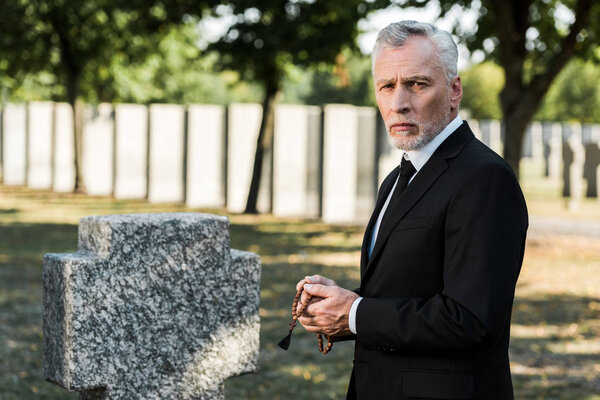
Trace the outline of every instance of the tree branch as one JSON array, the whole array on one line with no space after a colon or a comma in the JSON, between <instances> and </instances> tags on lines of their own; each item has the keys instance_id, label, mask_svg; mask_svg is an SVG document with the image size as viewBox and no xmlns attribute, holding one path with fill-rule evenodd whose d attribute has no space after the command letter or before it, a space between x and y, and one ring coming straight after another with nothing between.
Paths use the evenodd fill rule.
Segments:
<instances>
[{"instance_id":1,"label":"tree branch","mask_svg":"<svg viewBox=\"0 0 600 400\"><path fill-rule=\"evenodd\" d=\"M575 10L575 20L571 26L570 31L563 41L560 49L547 64L547 68L544 73L537 74L533 77L529 85L531 92L534 97L540 97L544 95L554 79L567 63L576 53L575 47L578 34L586 27L589 17L589 13L592 6L592 0L579 0L576 5Z\"/></svg>"}]
</instances>

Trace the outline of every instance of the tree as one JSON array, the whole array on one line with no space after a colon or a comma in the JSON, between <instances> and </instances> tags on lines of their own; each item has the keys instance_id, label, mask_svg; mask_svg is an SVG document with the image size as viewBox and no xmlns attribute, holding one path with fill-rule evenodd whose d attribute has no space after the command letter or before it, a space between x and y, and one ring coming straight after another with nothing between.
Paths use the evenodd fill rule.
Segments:
<instances>
[{"instance_id":1,"label":"tree","mask_svg":"<svg viewBox=\"0 0 600 400\"><path fill-rule=\"evenodd\" d=\"M455 19L453 31L467 46L472 51L482 51L488 59L496 61L504 69L505 83L500 95L500 100L506 136L504 150L504 157L518 175L522 140L527 126L557 75L573 57L600 59L597 40L600 36L600 2L593 0L439 0L441 18L456 6L478 11L477 25L474 30L465 30L460 19ZM397 5L422 7L428 2L421 0L394 1Z\"/></svg>"},{"instance_id":2,"label":"tree","mask_svg":"<svg viewBox=\"0 0 600 400\"><path fill-rule=\"evenodd\" d=\"M470 116L475 119L501 119L502 115L499 99L499 94L504 84L504 77L502 68L491 62L486 62L476 65L460 73L464 92L461 107L466 109L470 112Z\"/></svg>"},{"instance_id":3,"label":"tree","mask_svg":"<svg viewBox=\"0 0 600 400\"><path fill-rule=\"evenodd\" d=\"M300 66L317 65L321 63L333 63L344 48L356 49L355 39L358 33L357 22L379 3L354 0L240 0L236 1L226 1L216 9L218 15L232 15L236 20L221 39L208 47L219 52L223 67L239 71L245 77L261 83L264 89L263 114L258 136L251 183L245 213L257 213L257 198L265 153L270 152L273 135L274 105L285 75L287 65L294 64Z\"/></svg>"},{"instance_id":4,"label":"tree","mask_svg":"<svg viewBox=\"0 0 600 400\"><path fill-rule=\"evenodd\" d=\"M83 108L80 99L83 85L88 85L98 92L106 88L111 77L107 71L115 54L124 54L130 62L141 59L153 48L152 35L158 32L171 22L179 22L183 14L181 5L175 1L170 2L133 0L5 0L0 3L0 53L3 57L0 70L19 83L27 76L40 71L51 73L65 88L66 99L73 108L73 115L75 154L75 191L85 191L81 170Z\"/></svg>"},{"instance_id":5,"label":"tree","mask_svg":"<svg viewBox=\"0 0 600 400\"><path fill-rule=\"evenodd\" d=\"M600 123L600 65L595 65L590 61L584 62L575 58L563 70L556 79L545 98L535 118L554 121L564 121L571 120L583 123Z\"/></svg>"},{"instance_id":6,"label":"tree","mask_svg":"<svg viewBox=\"0 0 600 400\"><path fill-rule=\"evenodd\" d=\"M371 69L371 58L359 52L352 52L345 50L337 56L335 65L320 66L311 73L310 91L301 97L303 101L308 104L347 103L359 106L376 106Z\"/></svg>"}]
</instances>

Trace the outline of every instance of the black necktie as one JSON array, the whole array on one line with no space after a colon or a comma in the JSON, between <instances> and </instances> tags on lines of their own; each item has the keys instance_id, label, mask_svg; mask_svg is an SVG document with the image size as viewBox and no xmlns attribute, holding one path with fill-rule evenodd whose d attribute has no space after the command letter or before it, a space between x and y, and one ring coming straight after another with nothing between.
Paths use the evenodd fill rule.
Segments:
<instances>
[{"instance_id":1,"label":"black necktie","mask_svg":"<svg viewBox=\"0 0 600 400\"><path fill-rule=\"evenodd\" d=\"M387 208L383 218L384 219L393 205L408 185L409 181L416 171L415 167L412 165L411 161L403 157L400 166L400 171L399 178Z\"/></svg>"}]
</instances>

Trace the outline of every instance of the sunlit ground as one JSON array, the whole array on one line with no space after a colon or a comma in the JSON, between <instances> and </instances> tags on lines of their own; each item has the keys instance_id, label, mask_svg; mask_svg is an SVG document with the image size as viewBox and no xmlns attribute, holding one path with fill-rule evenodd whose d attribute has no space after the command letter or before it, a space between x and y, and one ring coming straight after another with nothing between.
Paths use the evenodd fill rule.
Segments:
<instances>
[{"instance_id":1,"label":"sunlit ground","mask_svg":"<svg viewBox=\"0 0 600 400\"><path fill-rule=\"evenodd\" d=\"M600 201L583 199L577 210L568 211L560 196L560 182L540 177L538 166L524 164L522 181L533 222L537 216L554 222L550 229L540 230L532 222L523 269L517 290L513 317L511 359L516 399L600 400L600 237L585 232L566 234L565 227L600 223ZM300 329L295 330L290 351L284 352L275 345L286 332L295 282L307 274L319 273L329 276L343 286L354 288L358 283L358 260L363 227L331 226L315 221L257 216L230 215L232 247L256 252L261 255L263 266L261 290L261 340L260 369L258 373L229 379L226 384L227 399L344 399L352 359L352 343L336 343L327 357L318 353L316 338ZM138 201L118 201L107 198L94 198L0 186L0 399L77 399L76 395L44 381L42 374L41 330L41 257L46 252L71 252L76 250L78 218L88 215L141 212L189 211L180 205L153 205Z\"/></svg>"}]
</instances>

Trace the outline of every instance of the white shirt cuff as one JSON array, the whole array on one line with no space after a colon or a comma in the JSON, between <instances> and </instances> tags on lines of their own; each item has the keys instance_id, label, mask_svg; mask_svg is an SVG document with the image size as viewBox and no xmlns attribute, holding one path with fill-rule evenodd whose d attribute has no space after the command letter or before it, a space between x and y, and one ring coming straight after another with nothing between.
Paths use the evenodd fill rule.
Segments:
<instances>
[{"instance_id":1,"label":"white shirt cuff","mask_svg":"<svg viewBox=\"0 0 600 400\"><path fill-rule=\"evenodd\" d=\"M364 298L360 297L356 299L355 299L351 307L349 314L349 327L350 331L354 334L357 334L356 323L356 314L358 306L360 302L360 301Z\"/></svg>"}]
</instances>

